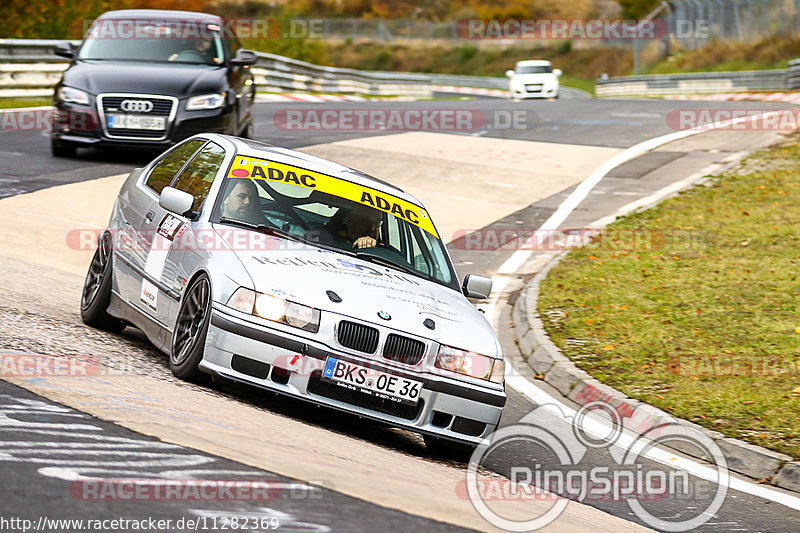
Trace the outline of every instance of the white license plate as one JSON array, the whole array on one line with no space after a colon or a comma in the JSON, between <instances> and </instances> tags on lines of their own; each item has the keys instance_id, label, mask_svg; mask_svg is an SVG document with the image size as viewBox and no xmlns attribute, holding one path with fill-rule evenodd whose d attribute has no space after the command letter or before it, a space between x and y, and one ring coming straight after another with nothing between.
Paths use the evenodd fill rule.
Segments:
<instances>
[{"instance_id":1,"label":"white license plate","mask_svg":"<svg viewBox=\"0 0 800 533\"><path fill-rule=\"evenodd\" d=\"M387 398L398 401L417 403L422 389L422 382L417 381L379 371L332 357L328 357L322 373L323 377L353 389L362 391L381 398Z\"/></svg>"},{"instance_id":2,"label":"white license plate","mask_svg":"<svg viewBox=\"0 0 800 533\"><path fill-rule=\"evenodd\" d=\"M141 115L119 114L109 114L107 117L107 125L109 129L128 129L151 130L164 130L166 126L166 121L165 117L154 117Z\"/></svg>"}]
</instances>

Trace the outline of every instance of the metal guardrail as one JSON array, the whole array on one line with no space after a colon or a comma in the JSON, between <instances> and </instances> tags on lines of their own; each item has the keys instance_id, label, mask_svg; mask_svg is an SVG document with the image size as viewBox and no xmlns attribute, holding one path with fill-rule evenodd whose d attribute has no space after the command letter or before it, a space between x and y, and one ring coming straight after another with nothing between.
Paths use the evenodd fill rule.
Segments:
<instances>
[{"instance_id":1,"label":"metal guardrail","mask_svg":"<svg viewBox=\"0 0 800 533\"><path fill-rule=\"evenodd\" d=\"M437 86L444 86L467 87L493 89L508 91L509 87L509 81L507 77L475 76L440 74L428 74L432 85ZM566 87L562 85L559 90L561 94L571 99L589 99L593 97L591 93L578 89L570 87Z\"/></svg>"},{"instance_id":2,"label":"metal guardrail","mask_svg":"<svg viewBox=\"0 0 800 533\"><path fill-rule=\"evenodd\" d=\"M259 90L319 92L364 95L404 95L418 97L430 97L432 93L430 76L422 74L372 72L321 66L272 54L256 52L260 60L251 68ZM46 96L52 94L52 89L69 63L52 52L59 40L40 40L0 39L0 97ZM70 41L77 45L79 41Z\"/></svg>"},{"instance_id":3,"label":"metal guardrail","mask_svg":"<svg viewBox=\"0 0 800 533\"><path fill-rule=\"evenodd\" d=\"M787 84L790 89L795 90L800 88L800 59L790 60L788 66L786 78Z\"/></svg>"},{"instance_id":4,"label":"metal guardrail","mask_svg":"<svg viewBox=\"0 0 800 533\"><path fill-rule=\"evenodd\" d=\"M800 87L800 60L791 61L789 69L782 69L751 71L711 72L651 75L631 76L596 80L596 96L601 97L626 96L653 96L695 94L708 94L726 92L767 91L785 91Z\"/></svg>"},{"instance_id":5,"label":"metal guardrail","mask_svg":"<svg viewBox=\"0 0 800 533\"><path fill-rule=\"evenodd\" d=\"M433 86L441 85L448 86L508 90L508 80L504 77L470 76L379 71L364 71L342 68L321 66L272 54L256 52L260 60L251 68L259 90L274 92L314 92L373 96L400 95L425 98L432 96ZM52 50L60 40L40 40L0 39L0 97L16 97L49 96L68 64L66 60L55 55ZM562 86L561 93L569 98L592 98L588 92ZM80 41L69 41L77 46Z\"/></svg>"}]
</instances>

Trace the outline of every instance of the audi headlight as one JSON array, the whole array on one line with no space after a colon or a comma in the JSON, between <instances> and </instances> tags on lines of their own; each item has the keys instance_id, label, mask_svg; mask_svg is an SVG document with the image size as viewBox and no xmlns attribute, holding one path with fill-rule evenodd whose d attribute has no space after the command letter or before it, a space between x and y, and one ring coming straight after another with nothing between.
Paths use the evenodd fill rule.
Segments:
<instances>
[{"instance_id":1,"label":"audi headlight","mask_svg":"<svg viewBox=\"0 0 800 533\"><path fill-rule=\"evenodd\" d=\"M308 331L314 333L318 332L320 320L320 310L284 299L273 295L255 292L240 286L229 299L227 305L239 311Z\"/></svg>"},{"instance_id":2,"label":"audi headlight","mask_svg":"<svg viewBox=\"0 0 800 533\"><path fill-rule=\"evenodd\" d=\"M89 95L84 91L70 87L63 86L58 89L58 97L62 102L77 103L75 104L88 105L89 103Z\"/></svg>"},{"instance_id":3,"label":"audi headlight","mask_svg":"<svg viewBox=\"0 0 800 533\"><path fill-rule=\"evenodd\" d=\"M214 93L216 94L199 95L189 99L186 105L186 110L205 110L216 109L222 106L225 101L225 93Z\"/></svg>"},{"instance_id":4,"label":"audi headlight","mask_svg":"<svg viewBox=\"0 0 800 533\"><path fill-rule=\"evenodd\" d=\"M490 357L473 352L444 345L441 345L436 359L435 366L441 369L465 375L476 378L499 383L503 383L504 369L503 360Z\"/></svg>"}]
</instances>

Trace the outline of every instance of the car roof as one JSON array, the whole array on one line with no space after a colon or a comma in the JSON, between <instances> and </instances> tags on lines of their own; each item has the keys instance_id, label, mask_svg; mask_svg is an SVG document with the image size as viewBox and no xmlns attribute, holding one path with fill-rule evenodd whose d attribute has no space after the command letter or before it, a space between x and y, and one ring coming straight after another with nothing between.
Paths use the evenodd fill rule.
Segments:
<instances>
[{"instance_id":1,"label":"car roof","mask_svg":"<svg viewBox=\"0 0 800 533\"><path fill-rule=\"evenodd\" d=\"M129 9L127 10L118 10L105 12L97 18L100 19L122 19L129 20L142 19L165 20L183 20L217 22L221 21L221 17L211 14L191 11L169 10L143 9Z\"/></svg>"},{"instance_id":2,"label":"car roof","mask_svg":"<svg viewBox=\"0 0 800 533\"><path fill-rule=\"evenodd\" d=\"M384 192L418 205L424 207L422 203L415 197L402 189L385 181L360 171L335 162L286 148L272 145L267 143L221 134L204 133L199 136L211 140L223 141L227 141L233 144L237 155L263 159L295 166L339 178Z\"/></svg>"},{"instance_id":3,"label":"car roof","mask_svg":"<svg viewBox=\"0 0 800 533\"><path fill-rule=\"evenodd\" d=\"M516 63L517 66L547 66L551 65L551 62L547 60L523 60Z\"/></svg>"}]
</instances>

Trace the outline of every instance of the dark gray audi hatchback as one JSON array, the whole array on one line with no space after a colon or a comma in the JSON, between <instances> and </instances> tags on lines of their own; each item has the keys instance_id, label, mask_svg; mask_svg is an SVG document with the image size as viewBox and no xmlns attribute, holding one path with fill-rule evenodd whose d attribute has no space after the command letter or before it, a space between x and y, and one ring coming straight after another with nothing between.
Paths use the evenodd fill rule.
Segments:
<instances>
[{"instance_id":1,"label":"dark gray audi hatchback","mask_svg":"<svg viewBox=\"0 0 800 533\"><path fill-rule=\"evenodd\" d=\"M74 156L78 147L106 147L117 146L165 148L197 133L218 132L247 137L252 134L255 87L249 67L258 60L254 52L243 49L227 22L215 15L194 12L159 10L123 10L107 12L94 21L78 49L70 43L61 43L56 47L55 54L72 60L54 91L53 101L56 112L50 139L54 156Z\"/></svg>"}]
</instances>

